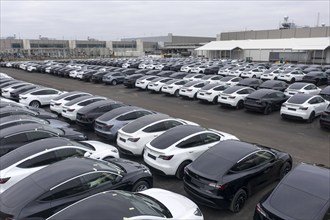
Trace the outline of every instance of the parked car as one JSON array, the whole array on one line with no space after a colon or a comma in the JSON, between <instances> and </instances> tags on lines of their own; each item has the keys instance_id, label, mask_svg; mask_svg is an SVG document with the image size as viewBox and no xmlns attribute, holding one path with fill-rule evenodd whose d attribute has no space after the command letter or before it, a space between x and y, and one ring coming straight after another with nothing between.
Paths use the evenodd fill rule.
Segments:
<instances>
[{"instance_id":1,"label":"parked car","mask_svg":"<svg viewBox=\"0 0 330 220\"><path fill-rule=\"evenodd\" d=\"M268 80L264 82L257 88L260 89L271 89L280 91L284 92L285 90L286 88L287 90L288 84L286 82L278 80Z\"/></svg>"},{"instance_id":2,"label":"parked car","mask_svg":"<svg viewBox=\"0 0 330 220\"><path fill-rule=\"evenodd\" d=\"M210 83L215 83L219 84L220 83L220 79L223 78L222 76L218 75L204 75L201 79L202 81L206 81Z\"/></svg>"},{"instance_id":3,"label":"parked car","mask_svg":"<svg viewBox=\"0 0 330 220\"><path fill-rule=\"evenodd\" d=\"M31 91L32 90L40 86L32 84L29 84L24 86L23 86L19 88L15 89L10 92L10 96L9 98L18 102L19 102L19 95L25 92Z\"/></svg>"},{"instance_id":4,"label":"parked car","mask_svg":"<svg viewBox=\"0 0 330 220\"><path fill-rule=\"evenodd\" d=\"M307 120L307 122L311 123L314 119L327 109L330 103L329 101L327 101L320 96L319 95L303 94L297 94L295 95L294 95L290 98L284 103L282 105L280 112L282 118L285 119Z\"/></svg>"},{"instance_id":5,"label":"parked car","mask_svg":"<svg viewBox=\"0 0 330 220\"><path fill-rule=\"evenodd\" d=\"M271 183L282 178L291 170L292 164L292 159L289 154L275 149L249 143L231 140L218 143L207 151L186 167L184 174L184 189L192 198L196 202L213 208L222 209L229 209L235 213L241 211L245 204L249 196Z\"/></svg>"},{"instance_id":6,"label":"parked car","mask_svg":"<svg viewBox=\"0 0 330 220\"><path fill-rule=\"evenodd\" d=\"M291 96L297 94L310 94L315 95L320 93L321 89L313 84L311 83L297 82L292 84L286 89L284 93L288 96Z\"/></svg>"},{"instance_id":7,"label":"parked car","mask_svg":"<svg viewBox=\"0 0 330 220\"><path fill-rule=\"evenodd\" d=\"M173 80L172 78L166 77L159 77L157 78L153 79L155 80L150 81L147 87L149 91L156 92L161 92L162 86L166 84L165 83L171 80Z\"/></svg>"},{"instance_id":8,"label":"parked car","mask_svg":"<svg viewBox=\"0 0 330 220\"><path fill-rule=\"evenodd\" d=\"M204 101L210 102L214 104L217 104L219 95L226 89L229 88L229 85L220 85L216 83L211 83L206 85L199 90L197 94L197 99Z\"/></svg>"},{"instance_id":9,"label":"parked car","mask_svg":"<svg viewBox=\"0 0 330 220\"><path fill-rule=\"evenodd\" d=\"M165 83L161 89L161 92L166 94L169 95L173 95L177 97L179 97L179 92L181 87L187 83L189 81L182 79L174 79Z\"/></svg>"},{"instance_id":10,"label":"parked car","mask_svg":"<svg viewBox=\"0 0 330 220\"><path fill-rule=\"evenodd\" d=\"M91 76L90 81L90 82L97 83L102 83L102 80L105 75L110 73L110 71L100 71L95 73Z\"/></svg>"},{"instance_id":11,"label":"parked car","mask_svg":"<svg viewBox=\"0 0 330 220\"><path fill-rule=\"evenodd\" d=\"M76 116L76 123L80 126L87 129L94 129L94 127L95 119L108 112L120 107L126 106L125 104L111 100L102 100L90 104L78 110Z\"/></svg>"},{"instance_id":12,"label":"parked car","mask_svg":"<svg viewBox=\"0 0 330 220\"><path fill-rule=\"evenodd\" d=\"M135 83L135 87L141 89L146 90L149 83L153 80L160 77L153 75L147 75L145 76L144 76L140 78L137 79Z\"/></svg>"},{"instance_id":13,"label":"parked car","mask_svg":"<svg viewBox=\"0 0 330 220\"><path fill-rule=\"evenodd\" d=\"M263 73L264 73L266 69L254 68L253 69L242 72L240 75L241 78L257 78L259 79Z\"/></svg>"},{"instance_id":14,"label":"parked car","mask_svg":"<svg viewBox=\"0 0 330 220\"><path fill-rule=\"evenodd\" d=\"M118 130L130 122L135 120L146 115L153 114L155 113L152 111L132 106L125 106L113 110L100 116L101 117L96 118L94 127L95 133L99 136L103 137L110 140L116 140Z\"/></svg>"},{"instance_id":15,"label":"parked car","mask_svg":"<svg viewBox=\"0 0 330 220\"><path fill-rule=\"evenodd\" d=\"M58 137L47 138L31 142L20 147L2 156L0 162L1 171L0 178L4 180L0 187L0 193L2 193L10 187L19 181L33 173L49 165L70 157L88 157L96 159L102 159L119 158L119 153L116 147L97 141L81 141L79 142L64 138Z\"/></svg>"},{"instance_id":16,"label":"parked car","mask_svg":"<svg viewBox=\"0 0 330 220\"><path fill-rule=\"evenodd\" d=\"M106 100L108 98L97 96L84 96L77 98L72 100L72 101L65 103L67 104L62 105L62 111L61 113L62 117L71 121L76 121L77 112L82 108L88 105L98 101Z\"/></svg>"},{"instance_id":17,"label":"parked car","mask_svg":"<svg viewBox=\"0 0 330 220\"><path fill-rule=\"evenodd\" d=\"M326 128L330 129L330 105L325 111L321 113L320 119L319 123L320 121L320 125L322 128Z\"/></svg>"},{"instance_id":18,"label":"parked car","mask_svg":"<svg viewBox=\"0 0 330 220\"><path fill-rule=\"evenodd\" d=\"M266 115L267 115L274 111L279 110L280 110L283 103L288 100L289 97L284 94L283 92L275 90L269 89L260 89L258 90L253 92L247 96L246 97L244 101L244 108L250 111L256 111L261 112Z\"/></svg>"},{"instance_id":19,"label":"parked car","mask_svg":"<svg viewBox=\"0 0 330 220\"><path fill-rule=\"evenodd\" d=\"M237 85L238 86L245 86L250 87L256 90L263 82L262 80L253 78L248 78L244 79L240 81L239 82Z\"/></svg>"},{"instance_id":20,"label":"parked car","mask_svg":"<svg viewBox=\"0 0 330 220\"><path fill-rule=\"evenodd\" d=\"M77 91L73 91L71 92L65 93L54 98L50 101L50 110L57 113L57 114L61 114L62 112L63 105L75 99L85 96L91 96L91 94L84 92Z\"/></svg>"},{"instance_id":21,"label":"parked car","mask_svg":"<svg viewBox=\"0 0 330 220\"><path fill-rule=\"evenodd\" d=\"M81 133L70 128L63 128L59 129L51 127L46 125L34 124L24 124L22 125L18 125L9 127L2 130L0 134L0 156L1 156L23 145L36 140L52 137L65 137L74 140L86 140L87 136Z\"/></svg>"},{"instance_id":22,"label":"parked car","mask_svg":"<svg viewBox=\"0 0 330 220\"><path fill-rule=\"evenodd\" d=\"M224 90L218 97L218 103L223 106L227 106L234 107L237 109L241 109L244 108L244 101L245 97L255 91L254 89L246 86L233 86Z\"/></svg>"},{"instance_id":23,"label":"parked car","mask_svg":"<svg viewBox=\"0 0 330 220\"><path fill-rule=\"evenodd\" d=\"M260 79L263 80L277 80L279 75L283 72L282 71L278 69L271 69L267 70L261 74Z\"/></svg>"},{"instance_id":24,"label":"parked car","mask_svg":"<svg viewBox=\"0 0 330 220\"><path fill-rule=\"evenodd\" d=\"M135 155L142 156L146 144L154 139L166 131L176 126L188 124L197 125L197 124L192 122L181 119L169 117L168 115L160 114L150 114L152 115L147 115L135 120L118 130L117 143L121 152L125 154L131 155Z\"/></svg>"},{"instance_id":25,"label":"parked car","mask_svg":"<svg viewBox=\"0 0 330 220\"><path fill-rule=\"evenodd\" d=\"M35 88L34 90L30 90L19 95L19 102L23 104L38 108L39 107L47 105L50 105L50 101L63 93L63 92L56 89L50 88Z\"/></svg>"},{"instance_id":26,"label":"parked car","mask_svg":"<svg viewBox=\"0 0 330 220\"><path fill-rule=\"evenodd\" d=\"M295 82L302 81L303 77L304 77L305 73L300 70L286 70L278 76L278 80L282 80L286 82L294 83Z\"/></svg>"},{"instance_id":27,"label":"parked car","mask_svg":"<svg viewBox=\"0 0 330 220\"><path fill-rule=\"evenodd\" d=\"M21 106L18 105L18 103L12 103L8 104L8 106L6 106L6 103L1 103L1 105L5 105L5 107L2 107L0 113L0 118L1 118L14 115L28 115L36 117L43 119L57 119L58 117L56 114L50 113L42 109L32 108L28 108Z\"/></svg>"},{"instance_id":28,"label":"parked car","mask_svg":"<svg viewBox=\"0 0 330 220\"><path fill-rule=\"evenodd\" d=\"M306 164L299 164L281 180L281 181L272 192L268 193L256 206L253 220L274 219L285 219L300 220L304 219L308 220L329 219L330 213L330 193L329 189L330 181L330 173L329 168Z\"/></svg>"},{"instance_id":29,"label":"parked car","mask_svg":"<svg viewBox=\"0 0 330 220\"><path fill-rule=\"evenodd\" d=\"M197 158L204 152L219 142L229 139L237 139L236 137L230 134L210 129L206 129L198 126L190 125L180 125L182 126L177 126L168 130L150 142L146 144L143 157L146 164L151 167L151 170L159 174L166 175L173 175L182 180L185 167Z\"/></svg>"},{"instance_id":30,"label":"parked car","mask_svg":"<svg viewBox=\"0 0 330 220\"><path fill-rule=\"evenodd\" d=\"M148 189L138 193L134 193L122 191L108 191L91 196L79 201L68 207L56 213L47 220L57 220L78 218L82 220L101 219L105 216L111 216L111 219L164 219L162 218L172 219L204 220L203 215L197 205L187 198L181 195L163 189L153 188L152 189ZM118 204L120 204L120 212L118 209Z\"/></svg>"},{"instance_id":31,"label":"parked car","mask_svg":"<svg viewBox=\"0 0 330 220\"><path fill-rule=\"evenodd\" d=\"M323 96L321 97L328 101L330 101L330 86L328 86L324 88L320 91L319 95Z\"/></svg>"},{"instance_id":32,"label":"parked car","mask_svg":"<svg viewBox=\"0 0 330 220\"><path fill-rule=\"evenodd\" d=\"M191 99L195 99L197 98L197 94L200 89L210 83L207 81L202 81L192 80L194 81L190 81L182 86L179 91L179 95L182 97L191 98Z\"/></svg>"},{"instance_id":33,"label":"parked car","mask_svg":"<svg viewBox=\"0 0 330 220\"><path fill-rule=\"evenodd\" d=\"M119 72L111 72L103 76L102 81L104 83L107 85L109 84L114 85L120 84L124 82L124 80L127 75L123 73Z\"/></svg>"},{"instance_id":34,"label":"parked car","mask_svg":"<svg viewBox=\"0 0 330 220\"><path fill-rule=\"evenodd\" d=\"M29 124L34 123L38 124L45 125L56 128L64 128L69 127L69 124L65 122L55 119L44 119L33 116L27 115L13 115L9 116L0 118L0 130L13 126L23 124Z\"/></svg>"},{"instance_id":35,"label":"parked car","mask_svg":"<svg viewBox=\"0 0 330 220\"><path fill-rule=\"evenodd\" d=\"M106 190L119 189L133 191L140 191L152 187L152 177L149 170L143 165L135 162L117 158L106 161L98 160L90 158L69 158L47 166L23 179L8 189L0 195L1 204L0 209L2 216L11 217L17 219L43 219L47 218L59 210L77 201Z\"/></svg>"},{"instance_id":36,"label":"parked car","mask_svg":"<svg viewBox=\"0 0 330 220\"><path fill-rule=\"evenodd\" d=\"M326 73L321 71L314 71L310 72L305 75L304 76L302 80L304 82L312 83L318 86L322 85L326 85L328 81L328 77Z\"/></svg>"},{"instance_id":37,"label":"parked car","mask_svg":"<svg viewBox=\"0 0 330 220\"><path fill-rule=\"evenodd\" d=\"M18 89L22 87L27 85L31 85L31 83L23 82L19 82L21 83L16 83L2 88L1 91L1 96L5 97L6 98L10 98L11 96L10 94L13 90Z\"/></svg>"},{"instance_id":38,"label":"parked car","mask_svg":"<svg viewBox=\"0 0 330 220\"><path fill-rule=\"evenodd\" d=\"M227 85L232 86L236 85L242 80L243 80L242 78L238 77L231 76L228 76L221 78L219 84L223 85Z\"/></svg>"},{"instance_id":39,"label":"parked car","mask_svg":"<svg viewBox=\"0 0 330 220\"><path fill-rule=\"evenodd\" d=\"M136 80L144 76L146 74L135 74L125 77L123 84L127 87L130 88L134 88L135 86L135 84Z\"/></svg>"}]
</instances>

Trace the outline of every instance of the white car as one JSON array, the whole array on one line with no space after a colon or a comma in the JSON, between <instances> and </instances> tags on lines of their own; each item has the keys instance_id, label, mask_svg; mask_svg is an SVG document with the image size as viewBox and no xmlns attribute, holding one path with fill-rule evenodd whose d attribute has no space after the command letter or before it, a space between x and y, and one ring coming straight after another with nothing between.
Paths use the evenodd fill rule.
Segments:
<instances>
[{"instance_id":1,"label":"white car","mask_svg":"<svg viewBox=\"0 0 330 220\"><path fill-rule=\"evenodd\" d=\"M168 130L150 142L146 144L143 157L146 164L150 166L154 170L159 173L166 175L176 176L177 178L182 179L184 172L184 168L198 157L204 152L221 141L231 139L238 140L236 137L230 134L210 129L206 129L198 126L188 125L181 125Z\"/></svg>"},{"instance_id":2,"label":"white car","mask_svg":"<svg viewBox=\"0 0 330 220\"><path fill-rule=\"evenodd\" d=\"M249 70L251 68L243 67L239 67L241 68L231 70L227 75L230 76L241 77L241 74L245 71Z\"/></svg>"},{"instance_id":3,"label":"white car","mask_svg":"<svg viewBox=\"0 0 330 220\"><path fill-rule=\"evenodd\" d=\"M191 64L189 65L183 65L180 69L181 72L185 72L190 73L192 68L195 67L195 64Z\"/></svg>"},{"instance_id":4,"label":"white car","mask_svg":"<svg viewBox=\"0 0 330 220\"><path fill-rule=\"evenodd\" d=\"M223 106L229 106L234 107L238 109L242 109L244 106L244 98L256 90L249 87L243 86L234 86L226 89L219 95L218 99L218 103Z\"/></svg>"},{"instance_id":5,"label":"white car","mask_svg":"<svg viewBox=\"0 0 330 220\"><path fill-rule=\"evenodd\" d=\"M228 76L228 74L236 67L232 66L227 67L229 66L221 68L220 68L218 72L218 75L227 76Z\"/></svg>"},{"instance_id":6,"label":"white car","mask_svg":"<svg viewBox=\"0 0 330 220\"><path fill-rule=\"evenodd\" d=\"M315 95L320 93L321 90L322 89L311 83L297 82L292 84L284 91L285 95L290 96L292 96L296 94L310 94Z\"/></svg>"},{"instance_id":7,"label":"white car","mask_svg":"<svg viewBox=\"0 0 330 220\"><path fill-rule=\"evenodd\" d=\"M50 88L41 87L43 88L38 87L40 88L38 88L31 90L19 95L19 102L23 104L38 108L39 107L47 105L50 105L50 101L63 93L63 92L56 89Z\"/></svg>"},{"instance_id":8,"label":"white car","mask_svg":"<svg viewBox=\"0 0 330 220\"><path fill-rule=\"evenodd\" d=\"M302 80L305 75L306 74L299 70L288 70L290 71L285 71L278 76L278 80L280 80L292 83L300 81L302 81Z\"/></svg>"},{"instance_id":9,"label":"white car","mask_svg":"<svg viewBox=\"0 0 330 220\"><path fill-rule=\"evenodd\" d=\"M57 212L45 220L52 220L73 219L68 216L75 216L74 219L102 219L106 216L113 216L112 219L135 220L152 220L171 219L180 220L178 219L187 220L203 220L203 214L196 204L192 201L184 196L167 190L156 188L152 188L135 193L126 191L119 191L115 190L98 193L76 202ZM118 207L121 210L118 212Z\"/></svg>"},{"instance_id":10,"label":"white car","mask_svg":"<svg viewBox=\"0 0 330 220\"><path fill-rule=\"evenodd\" d=\"M191 72L194 73L204 73L205 70L207 66L203 65L199 66L196 66L191 69Z\"/></svg>"},{"instance_id":11,"label":"white car","mask_svg":"<svg viewBox=\"0 0 330 220\"><path fill-rule=\"evenodd\" d=\"M169 81L162 87L161 92L166 94L173 95L178 97L179 95L179 91L182 86L187 83L187 80L179 79L174 79Z\"/></svg>"},{"instance_id":12,"label":"white car","mask_svg":"<svg viewBox=\"0 0 330 220\"><path fill-rule=\"evenodd\" d=\"M222 85L227 85L232 86L236 85L242 80L243 80L242 78L238 77L231 76L228 76L221 78L219 84Z\"/></svg>"},{"instance_id":13,"label":"white car","mask_svg":"<svg viewBox=\"0 0 330 220\"><path fill-rule=\"evenodd\" d=\"M71 92L65 93L55 98L50 101L50 110L59 114L63 113L62 112L62 109L63 105L71 101L80 97L87 96L91 96L91 94L84 92L76 91Z\"/></svg>"},{"instance_id":14,"label":"white car","mask_svg":"<svg viewBox=\"0 0 330 220\"><path fill-rule=\"evenodd\" d=\"M146 90L149 83L150 82L156 78L158 78L158 76L148 75L146 76L144 76L136 80L135 85L135 87L145 90Z\"/></svg>"},{"instance_id":15,"label":"white car","mask_svg":"<svg viewBox=\"0 0 330 220\"><path fill-rule=\"evenodd\" d=\"M11 96L10 92L11 92L16 89L20 88L27 85L32 85L31 83L23 82L18 82L20 83L16 83L5 87L1 89L1 96L5 97L6 98L11 98Z\"/></svg>"},{"instance_id":16,"label":"white car","mask_svg":"<svg viewBox=\"0 0 330 220\"><path fill-rule=\"evenodd\" d=\"M104 100L108 99L106 97L94 96L85 96L78 98L71 101L67 103L62 105L62 111L61 113L62 117L63 117L72 121L75 121L78 110L88 105L98 101Z\"/></svg>"},{"instance_id":17,"label":"white car","mask_svg":"<svg viewBox=\"0 0 330 220\"><path fill-rule=\"evenodd\" d=\"M197 94L200 89L206 85L210 83L206 81L191 81L187 83L180 88L179 93L180 96L189 98L194 99L198 98L197 97Z\"/></svg>"},{"instance_id":18,"label":"white car","mask_svg":"<svg viewBox=\"0 0 330 220\"><path fill-rule=\"evenodd\" d=\"M195 73L193 74L189 74L186 76L182 78L185 80L189 81L193 81L202 80L200 79L206 75L203 74Z\"/></svg>"},{"instance_id":19,"label":"white car","mask_svg":"<svg viewBox=\"0 0 330 220\"><path fill-rule=\"evenodd\" d=\"M276 69L274 70L266 70L262 75L261 73L260 79L265 80L277 80L279 76L282 72L281 70Z\"/></svg>"},{"instance_id":20,"label":"white car","mask_svg":"<svg viewBox=\"0 0 330 220\"><path fill-rule=\"evenodd\" d=\"M246 71L242 72L241 75L242 78L260 78L263 73L264 73L265 69L253 68L255 69L253 69Z\"/></svg>"},{"instance_id":21,"label":"white car","mask_svg":"<svg viewBox=\"0 0 330 220\"><path fill-rule=\"evenodd\" d=\"M209 84L201 88L202 89L198 91L197 95L197 99L201 100L202 101L206 101L215 104L218 102L218 96L226 89L230 87L229 85L220 85L216 83L211 83L213 84Z\"/></svg>"},{"instance_id":22,"label":"white car","mask_svg":"<svg viewBox=\"0 0 330 220\"><path fill-rule=\"evenodd\" d=\"M121 150L124 154L133 155L143 155L145 145L166 131L176 126L189 124L194 125L198 125L192 122L181 119L175 118L171 118L170 116L162 114L153 114L151 115L144 116L128 124L119 130L117 138L117 144Z\"/></svg>"},{"instance_id":23,"label":"white car","mask_svg":"<svg viewBox=\"0 0 330 220\"><path fill-rule=\"evenodd\" d=\"M148 90L156 92L161 92L161 90L163 86L167 82L171 80L172 80L172 78L164 77L159 77L155 79L150 82L147 87Z\"/></svg>"},{"instance_id":24,"label":"white car","mask_svg":"<svg viewBox=\"0 0 330 220\"><path fill-rule=\"evenodd\" d=\"M206 75L201 78L202 81L206 81L213 84L214 83L220 84L218 83L220 83L220 79L224 77L221 76L219 75Z\"/></svg>"},{"instance_id":25,"label":"white car","mask_svg":"<svg viewBox=\"0 0 330 220\"><path fill-rule=\"evenodd\" d=\"M47 138L24 145L8 153L1 157L0 164L1 169L0 172L0 179L6 181L0 185L0 193L1 193L22 179L43 168L51 164L69 157L90 157L95 159L114 158L119 158L119 153L116 147L97 141L84 141L78 142L63 138L56 137L54 138ZM23 157L18 155L25 155Z\"/></svg>"},{"instance_id":26,"label":"white car","mask_svg":"<svg viewBox=\"0 0 330 220\"><path fill-rule=\"evenodd\" d=\"M303 94L296 94L289 98L286 102L282 104L280 112L281 117L284 119L300 119L307 120L307 122L311 123L314 119L314 118L318 116L327 109L330 103L330 102L326 100L319 95Z\"/></svg>"}]
</instances>

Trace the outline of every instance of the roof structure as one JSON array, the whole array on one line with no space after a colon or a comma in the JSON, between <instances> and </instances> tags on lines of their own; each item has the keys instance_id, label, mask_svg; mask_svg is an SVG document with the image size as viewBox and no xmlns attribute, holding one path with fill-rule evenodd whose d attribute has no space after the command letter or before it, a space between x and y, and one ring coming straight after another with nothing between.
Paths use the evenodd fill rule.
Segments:
<instances>
[{"instance_id":1,"label":"roof structure","mask_svg":"<svg viewBox=\"0 0 330 220\"><path fill-rule=\"evenodd\" d=\"M213 41L203 46L194 50L203 50L207 51L218 50L232 50L236 48L243 49L243 50L250 49L271 49L294 50L324 50L330 46L330 37L325 37L321 38L298 38L276 39L272 39L250 40L242 40L220 41Z\"/></svg>"}]
</instances>

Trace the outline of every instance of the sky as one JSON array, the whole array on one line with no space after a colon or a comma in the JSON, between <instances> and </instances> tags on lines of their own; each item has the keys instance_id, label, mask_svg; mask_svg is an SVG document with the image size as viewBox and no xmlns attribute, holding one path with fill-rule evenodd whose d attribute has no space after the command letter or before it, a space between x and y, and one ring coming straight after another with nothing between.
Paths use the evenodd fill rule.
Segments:
<instances>
[{"instance_id":1,"label":"sky","mask_svg":"<svg viewBox=\"0 0 330 220\"><path fill-rule=\"evenodd\" d=\"M0 0L0 38L16 35L18 39L37 39L41 36L55 39L78 40L85 40L89 37L99 40L117 40L132 37L164 36L169 33L182 36L198 36L213 37L222 32L234 31L255 30L277 29L284 16L289 16L289 21L293 21L297 26L316 26L319 16L319 25L324 23L329 27L330 19L330 0L293 0L289 1L281 0L274 1L266 0L251 1L243 0L239 1L235 0L227 1L217 0L209 1L197 0L193 1L185 0L176 1L172 0L146 0L142 1L132 0L113 1L107 0Z\"/></svg>"}]
</instances>

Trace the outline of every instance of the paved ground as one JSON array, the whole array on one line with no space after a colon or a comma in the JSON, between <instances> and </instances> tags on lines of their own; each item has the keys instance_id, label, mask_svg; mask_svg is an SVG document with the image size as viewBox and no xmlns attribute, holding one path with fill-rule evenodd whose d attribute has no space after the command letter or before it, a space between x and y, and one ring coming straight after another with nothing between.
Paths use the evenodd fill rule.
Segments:
<instances>
[{"instance_id":1,"label":"paved ground","mask_svg":"<svg viewBox=\"0 0 330 220\"><path fill-rule=\"evenodd\" d=\"M242 140L257 143L279 149L288 152L293 156L295 163L302 162L314 163L330 165L330 134L329 130L321 129L319 125L319 118L310 124L304 122L290 121L283 121L277 111L269 115L265 115L248 112L244 110L237 110L219 107L219 105L206 104L191 100L167 96L160 94L155 94L135 89L127 89L122 85L112 86L108 86L97 84L87 83L76 80L56 77L49 75L37 73L29 73L22 70L1 68L0 71L6 73L15 78L67 91L80 90L103 96L129 104L157 111L173 116L196 122L205 127L212 128L230 133L235 135ZM201 206L205 219L252 219L254 208L256 204L263 195L276 184L272 184L264 190L257 193L250 198L245 208L239 214L233 214L228 211L220 211ZM155 176L155 187L163 188L186 195L184 191L182 182L170 177ZM97 139L93 133L87 133L90 138ZM134 160L141 161L141 158L129 158Z\"/></svg>"}]
</instances>

